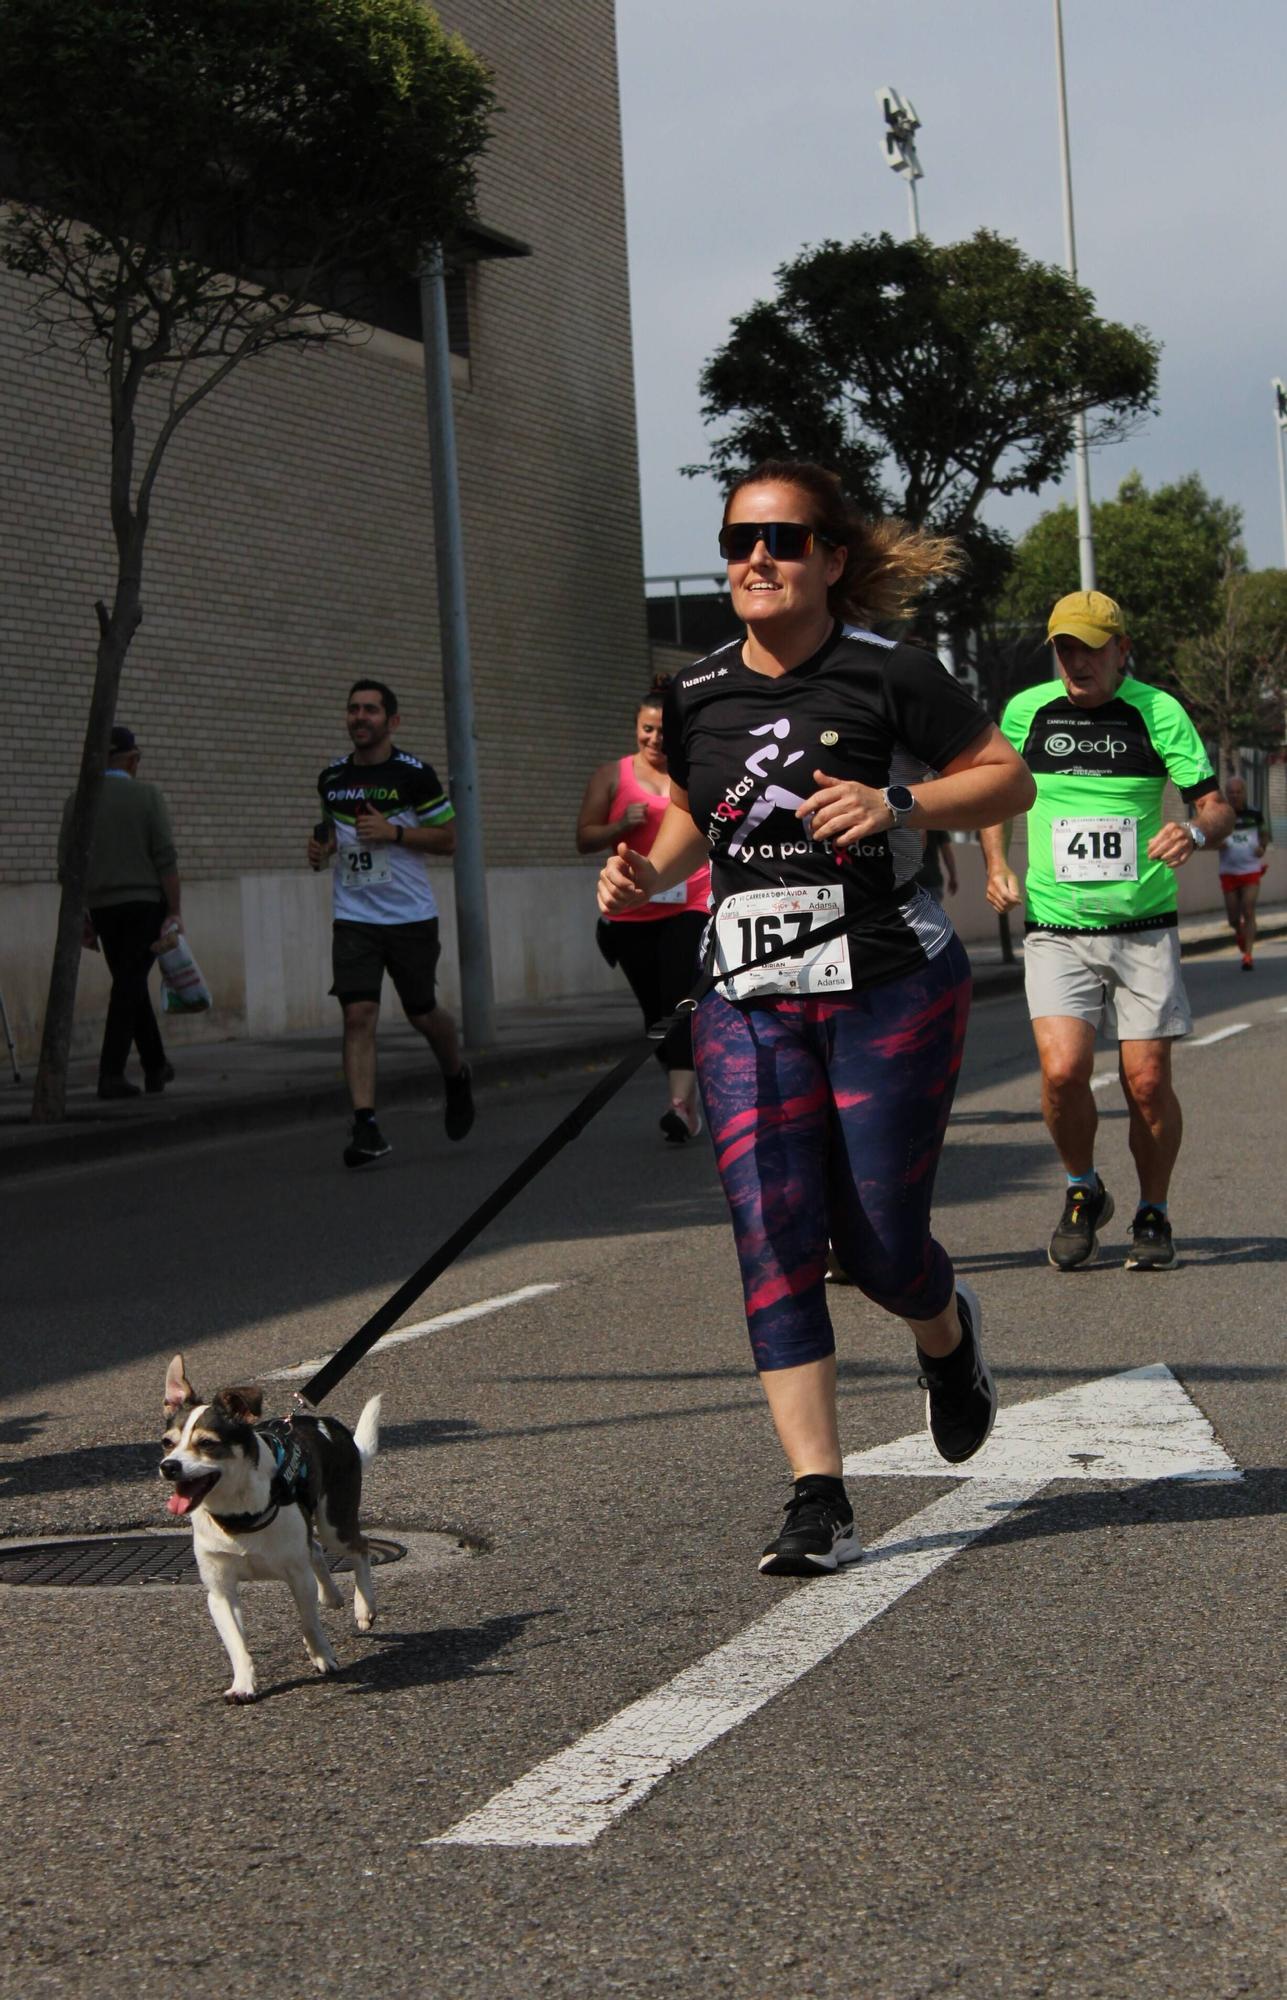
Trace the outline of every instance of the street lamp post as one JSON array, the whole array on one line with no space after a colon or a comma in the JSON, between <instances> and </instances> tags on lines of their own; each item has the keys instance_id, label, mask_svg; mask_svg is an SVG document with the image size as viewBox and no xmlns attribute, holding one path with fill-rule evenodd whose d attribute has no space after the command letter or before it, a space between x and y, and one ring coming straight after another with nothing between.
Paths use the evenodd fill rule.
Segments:
<instances>
[{"instance_id":1,"label":"street lamp post","mask_svg":"<svg viewBox=\"0 0 1287 2000\"><path fill-rule=\"evenodd\" d=\"M921 234L916 186L917 181L923 177L914 142L920 123L913 105L891 86L882 86L874 93L884 115L886 127L882 143L887 165L907 182L911 236L914 241Z\"/></svg>"},{"instance_id":2,"label":"street lamp post","mask_svg":"<svg viewBox=\"0 0 1287 2000\"><path fill-rule=\"evenodd\" d=\"M1280 379L1274 378L1272 385L1275 391L1280 495L1280 503L1284 548L1284 565L1287 566L1287 441L1287 388Z\"/></svg>"},{"instance_id":3,"label":"street lamp post","mask_svg":"<svg viewBox=\"0 0 1287 2000\"><path fill-rule=\"evenodd\" d=\"M1074 419L1074 462L1078 527L1079 574L1082 590L1089 591L1096 587L1095 556L1091 509L1086 418L1084 411L1078 411ZM1075 282L1077 272L1068 126L1065 65L1061 0L1053 0L1061 158L1065 257L1069 275Z\"/></svg>"}]
</instances>

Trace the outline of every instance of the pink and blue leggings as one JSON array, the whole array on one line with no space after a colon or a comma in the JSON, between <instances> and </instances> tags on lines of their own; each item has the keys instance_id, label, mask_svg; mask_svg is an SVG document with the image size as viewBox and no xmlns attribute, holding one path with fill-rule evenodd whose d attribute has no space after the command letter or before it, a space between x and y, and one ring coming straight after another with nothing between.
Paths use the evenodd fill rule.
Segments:
<instances>
[{"instance_id":1,"label":"pink and blue leggings","mask_svg":"<svg viewBox=\"0 0 1287 2000\"><path fill-rule=\"evenodd\" d=\"M943 951L912 974L835 999L766 999L734 1005L713 992L697 1010L693 1041L702 1096L733 1225L756 1369L774 1370L823 1358L835 1350L824 1282L830 1238L847 1273L869 1298L892 1313L913 1320L933 1318L950 1302L954 1287L953 1265L929 1231L933 1186L961 1062L971 991L970 961L955 937Z\"/></svg>"}]
</instances>

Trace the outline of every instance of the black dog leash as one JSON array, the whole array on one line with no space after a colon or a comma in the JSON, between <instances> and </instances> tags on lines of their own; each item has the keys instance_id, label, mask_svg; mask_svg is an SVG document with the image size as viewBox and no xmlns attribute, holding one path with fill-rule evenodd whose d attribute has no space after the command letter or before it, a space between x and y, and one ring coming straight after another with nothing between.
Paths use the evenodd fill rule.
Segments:
<instances>
[{"instance_id":1,"label":"black dog leash","mask_svg":"<svg viewBox=\"0 0 1287 2000\"><path fill-rule=\"evenodd\" d=\"M296 1395L296 1402L315 1407L479 1235L627 1083L686 1016L691 1014L714 986L771 963L841 936L850 926L851 916L845 915L808 933L807 939L788 939L730 971L718 972L710 965L672 1014L648 1029L641 1045L634 1048L611 1069L409 1278L385 1301Z\"/></svg>"}]
</instances>

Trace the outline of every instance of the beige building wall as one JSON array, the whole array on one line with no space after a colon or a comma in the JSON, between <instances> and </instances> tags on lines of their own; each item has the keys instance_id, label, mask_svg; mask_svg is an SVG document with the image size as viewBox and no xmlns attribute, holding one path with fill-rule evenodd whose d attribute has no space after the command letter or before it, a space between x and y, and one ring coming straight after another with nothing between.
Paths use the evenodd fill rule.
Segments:
<instances>
[{"instance_id":1,"label":"beige building wall","mask_svg":"<svg viewBox=\"0 0 1287 2000\"><path fill-rule=\"evenodd\" d=\"M403 745L446 771L424 387L419 345L378 334L370 343L247 364L176 435L158 485L144 577L144 621L130 652L117 710L144 744L143 774L165 788L174 821L193 943L217 985L218 1013L204 1032L276 1032L331 1023L324 886L301 864L322 764L348 748L341 720L348 681L365 671L391 682L401 699ZM439 11L493 66L502 110L480 178L479 220L531 246L531 257L483 263L470 274L471 356L455 394L486 847L500 1000L588 990L612 981L593 948L592 869L573 855L574 815L590 768L629 744L634 701L648 682L613 7L610 0L546 0L538 11L503 0L450 0ZM55 830L79 761L97 640L93 600L111 595L115 564L107 517L107 397L71 354L49 352L29 316L31 289L7 274L0 281L0 663L9 727L0 738L0 989L23 1042L37 1037L53 935ZM77 1039L97 1036L104 986L88 967ZM450 903L450 869L437 868L440 899Z\"/></svg>"}]
</instances>

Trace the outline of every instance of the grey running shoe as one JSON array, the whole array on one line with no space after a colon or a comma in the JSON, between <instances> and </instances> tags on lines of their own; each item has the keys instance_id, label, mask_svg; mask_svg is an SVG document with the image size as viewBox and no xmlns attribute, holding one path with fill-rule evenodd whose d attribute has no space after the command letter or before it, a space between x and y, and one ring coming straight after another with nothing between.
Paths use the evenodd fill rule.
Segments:
<instances>
[{"instance_id":1,"label":"grey running shoe","mask_svg":"<svg viewBox=\"0 0 1287 2000\"><path fill-rule=\"evenodd\" d=\"M920 1384L926 1391L926 1424L937 1452L949 1463L960 1463L974 1456L988 1440L997 1413L998 1397L995 1382L981 1349L981 1306L971 1287L962 1281L957 1284L956 1298L963 1339L953 1354L941 1359L927 1356L917 1347L921 1365Z\"/></svg>"},{"instance_id":2,"label":"grey running shoe","mask_svg":"<svg viewBox=\"0 0 1287 2000\"><path fill-rule=\"evenodd\" d=\"M344 1164L351 1168L358 1168L375 1162L391 1153L392 1147L384 1138L373 1119L357 1119L354 1124L351 1138L343 1153Z\"/></svg>"},{"instance_id":3,"label":"grey running shoe","mask_svg":"<svg viewBox=\"0 0 1287 2000\"><path fill-rule=\"evenodd\" d=\"M855 1535L853 1514L840 1479L807 1475L796 1481L792 1497L786 1504L784 1525L778 1537L767 1545L758 1564L762 1575L812 1576L836 1571L840 1565L860 1560L863 1550Z\"/></svg>"},{"instance_id":4,"label":"grey running shoe","mask_svg":"<svg viewBox=\"0 0 1287 2000\"><path fill-rule=\"evenodd\" d=\"M1050 1240L1048 1258L1051 1266L1066 1271L1094 1261L1097 1251L1097 1232L1114 1214L1114 1201L1100 1178L1096 1176L1098 1193L1091 1192L1083 1184L1073 1184L1068 1189L1063 1214Z\"/></svg>"},{"instance_id":5,"label":"grey running shoe","mask_svg":"<svg viewBox=\"0 0 1287 2000\"><path fill-rule=\"evenodd\" d=\"M1174 1268L1178 1261L1169 1219L1153 1205L1142 1205L1132 1223L1132 1246L1125 1260L1126 1270L1165 1270Z\"/></svg>"}]
</instances>

